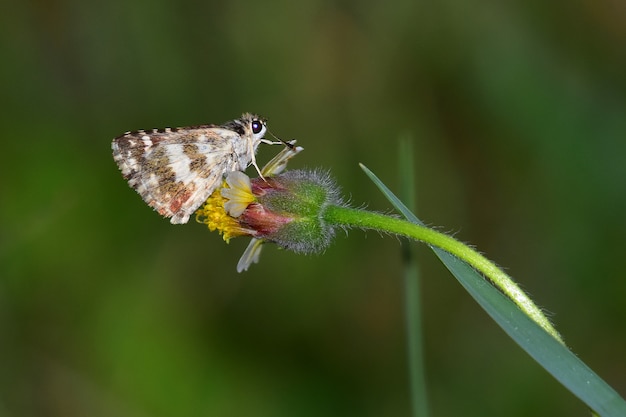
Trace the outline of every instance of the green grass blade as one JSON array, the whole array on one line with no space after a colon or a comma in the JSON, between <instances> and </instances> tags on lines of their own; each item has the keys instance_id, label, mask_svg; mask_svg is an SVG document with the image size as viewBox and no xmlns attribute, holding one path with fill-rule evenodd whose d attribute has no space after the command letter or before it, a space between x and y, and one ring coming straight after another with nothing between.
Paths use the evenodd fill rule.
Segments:
<instances>
[{"instance_id":1,"label":"green grass blade","mask_svg":"<svg viewBox=\"0 0 626 417\"><path fill-rule=\"evenodd\" d=\"M429 416L425 364L423 350L423 338L421 290L421 281L418 264L414 252L414 246L409 239L401 239L401 248L404 267L403 275L404 279L405 311L405 318L407 341L407 354L410 385L410 393L413 417L425 417ZM415 178L410 137L400 139L399 146L400 189L403 200L414 210L416 197L414 179Z\"/></svg>"},{"instance_id":2,"label":"green grass blade","mask_svg":"<svg viewBox=\"0 0 626 417\"><path fill-rule=\"evenodd\" d=\"M516 305L491 285L486 285L485 279L466 263L442 250L432 248L435 252L461 284L508 335L537 362L570 391L601 416L616 417L626 416L626 403L620 395L568 349L557 341L519 310ZM409 221L421 224L423 223L367 168L361 164L362 169L389 200Z\"/></svg>"}]
</instances>

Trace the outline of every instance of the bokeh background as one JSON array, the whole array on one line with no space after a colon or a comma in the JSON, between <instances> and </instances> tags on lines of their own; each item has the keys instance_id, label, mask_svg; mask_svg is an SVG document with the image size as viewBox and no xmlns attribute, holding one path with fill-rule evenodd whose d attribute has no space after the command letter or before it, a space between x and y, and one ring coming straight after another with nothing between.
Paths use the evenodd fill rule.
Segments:
<instances>
[{"instance_id":1,"label":"bokeh background","mask_svg":"<svg viewBox=\"0 0 626 417\"><path fill-rule=\"evenodd\" d=\"M422 219L469 242L507 269L550 315L574 351L622 394L626 393L626 7L618 0L578 1L339 1L317 0L287 1L3 0L0 16L0 156L0 416L409 416L400 247L396 238L358 231L340 235L323 256L298 256L269 246L248 273L237 274L234 267L248 241L235 239L229 245L197 223L174 227L155 213L124 182L110 154L110 140L126 130L225 122L248 110L266 116L274 133L285 139L297 138L305 150L290 166L329 169L352 203L383 211L392 209L357 166L362 161L393 189L398 189L398 138L412 138L416 168L417 213ZM426 371L432 416L587 415L587 409L507 338L425 248L418 248L422 277ZM262 146L258 160L265 162L279 149Z\"/></svg>"}]
</instances>

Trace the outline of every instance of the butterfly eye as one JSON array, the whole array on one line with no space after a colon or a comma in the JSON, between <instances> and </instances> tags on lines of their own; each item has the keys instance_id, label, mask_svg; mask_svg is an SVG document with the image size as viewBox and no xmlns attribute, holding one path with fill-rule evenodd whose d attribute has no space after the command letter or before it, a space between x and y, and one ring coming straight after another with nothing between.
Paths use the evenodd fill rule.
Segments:
<instances>
[{"instance_id":1,"label":"butterfly eye","mask_svg":"<svg viewBox=\"0 0 626 417\"><path fill-rule=\"evenodd\" d=\"M252 127L252 132L255 134L257 134L261 132L263 128L263 124L261 121L257 120L253 120L251 125Z\"/></svg>"}]
</instances>

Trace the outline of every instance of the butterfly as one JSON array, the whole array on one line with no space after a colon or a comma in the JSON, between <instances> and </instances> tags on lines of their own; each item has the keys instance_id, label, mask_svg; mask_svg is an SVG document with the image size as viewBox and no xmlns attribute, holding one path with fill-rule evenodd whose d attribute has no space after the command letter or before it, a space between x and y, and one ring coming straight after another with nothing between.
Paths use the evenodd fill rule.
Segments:
<instances>
[{"instance_id":1,"label":"butterfly","mask_svg":"<svg viewBox=\"0 0 626 417\"><path fill-rule=\"evenodd\" d=\"M241 118L230 121L222 125L205 125L186 127L130 131L114 139L112 143L113 158L131 187L136 190L145 202L163 216L169 218L172 224L186 224L190 217L207 199L217 187L221 185L224 174L231 171L243 171L252 164L262 178L261 172L256 162L256 152L260 143L290 145L284 141L274 142L263 138L267 130L266 120L250 113L244 113Z\"/></svg>"}]
</instances>

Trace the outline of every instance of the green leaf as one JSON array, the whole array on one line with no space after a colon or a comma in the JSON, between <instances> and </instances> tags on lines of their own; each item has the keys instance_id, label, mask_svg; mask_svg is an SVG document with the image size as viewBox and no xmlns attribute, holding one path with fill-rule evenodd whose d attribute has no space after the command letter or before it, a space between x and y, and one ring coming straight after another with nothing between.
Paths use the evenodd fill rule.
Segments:
<instances>
[{"instance_id":1,"label":"green leaf","mask_svg":"<svg viewBox=\"0 0 626 417\"><path fill-rule=\"evenodd\" d=\"M470 266L460 259L442 250L433 247L434 252L468 292L507 334L538 363L559 381L563 385L599 415L611 417L626 417L626 403L620 395L568 349L560 343L528 317L510 300L503 295ZM389 200L408 220L417 224L423 224L371 171L361 164L361 168Z\"/></svg>"},{"instance_id":2,"label":"green leaf","mask_svg":"<svg viewBox=\"0 0 626 417\"><path fill-rule=\"evenodd\" d=\"M412 406L412 417L429 417L429 411L423 349L422 303L421 298L421 280L418 263L415 255L413 242L408 238L401 240L401 247L404 270L405 320L407 339L408 366L410 385L409 389ZM399 168L401 195L411 208L414 207L416 198L415 193L412 142L409 137L403 137L399 143Z\"/></svg>"}]
</instances>

